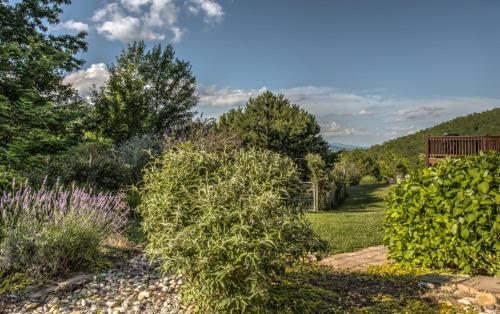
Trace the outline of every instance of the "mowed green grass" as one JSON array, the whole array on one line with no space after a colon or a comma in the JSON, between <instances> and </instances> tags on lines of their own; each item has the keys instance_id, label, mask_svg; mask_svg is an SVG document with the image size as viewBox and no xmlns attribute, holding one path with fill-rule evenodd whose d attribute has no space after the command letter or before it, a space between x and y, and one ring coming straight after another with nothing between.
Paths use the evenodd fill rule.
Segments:
<instances>
[{"instance_id":1,"label":"mowed green grass","mask_svg":"<svg viewBox=\"0 0 500 314\"><path fill-rule=\"evenodd\" d=\"M341 207L330 211L318 212L310 212L306 213L306 217L311 223L315 231L325 240L330 244L329 254L334 254L354 251L366 247L382 244L383 236L383 224L385 207L384 203L384 199L389 189L388 185L365 185L351 187L349 196Z\"/></svg>"}]
</instances>

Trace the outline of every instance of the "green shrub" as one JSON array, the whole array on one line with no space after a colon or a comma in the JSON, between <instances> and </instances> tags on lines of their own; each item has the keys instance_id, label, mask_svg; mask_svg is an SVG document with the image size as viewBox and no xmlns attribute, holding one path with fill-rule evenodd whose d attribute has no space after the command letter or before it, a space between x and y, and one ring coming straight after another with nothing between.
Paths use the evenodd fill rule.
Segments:
<instances>
[{"instance_id":1,"label":"green shrub","mask_svg":"<svg viewBox=\"0 0 500 314\"><path fill-rule=\"evenodd\" d=\"M390 257L409 266L420 266L436 268L453 268L465 273L473 273L500 274L500 217L499 213L500 201L500 153L481 153L481 155L443 161L433 167L420 170L404 181L400 182L392 189L387 198L388 209L384 225L386 235L385 239L390 251Z\"/></svg>"},{"instance_id":2,"label":"green shrub","mask_svg":"<svg viewBox=\"0 0 500 314\"><path fill-rule=\"evenodd\" d=\"M298 258L304 256L307 252L319 249L323 243L313 233L295 201L295 196L301 187L296 168L292 161L269 151L251 150L206 150L189 142L166 152L161 160L157 160L145 174L142 201L139 210L143 217L143 227L149 241L146 250L150 256L162 258L162 271L182 274L186 281L182 293L184 301L194 303L199 311L208 313L231 312L261 312L269 296L268 292L274 275Z\"/></svg>"},{"instance_id":3,"label":"green shrub","mask_svg":"<svg viewBox=\"0 0 500 314\"><path fill-rule=\"evenodd\" d=\"M359 182L359 185L371 185L376 184L378 183L378 179L375 177L371 175L366 175L362 177Z\"/></svg>"},{"instance_id":4,"label":"green shrub","mask_svg":"<svg viewBox=\"0 0 500 314\"><path fill-rule=\"evenodd\" d=\"M49 163L48 173L52 175L52 180L58 179L67 184L74 182L83 185L94 186L106 190L117 190L127 184L131 181L131 171L122 158L115 153L112 143L100 142L89 142L80 144L71 148L63 154L56 157Z\"/></svg>"}]
</instances>

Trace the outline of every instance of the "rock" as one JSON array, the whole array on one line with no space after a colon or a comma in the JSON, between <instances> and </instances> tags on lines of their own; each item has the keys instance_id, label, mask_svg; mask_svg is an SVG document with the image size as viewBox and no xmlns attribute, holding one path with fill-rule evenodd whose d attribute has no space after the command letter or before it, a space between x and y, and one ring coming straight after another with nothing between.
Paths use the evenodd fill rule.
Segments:
<instances>
[{"instance_id":1,"label":"rock","mask_svg":"<svg viewBox=\"0 0 500 314\"><path fill-rule=\"evenodd\" d=\"M472 303L472 301L468 300L470 299L464 298L462 299L457 300L458 303L465 305L471 305Z\"/></svg>"},{"instance_id":2,"label":"rock","mask_svg":"<svg viewBox=\"0 0 500 314\"><path fill-rule=\"evenodd\" d=\"M450 293L455 291L455 290L452 286L446 285L442 286L440 288L441 292L442 291Z\"/></svg>"},{"instance_id":3,"label":"rock","mask_svg":"<svg viewBox=\"0 0 500 314\"><path fill-rule=\"evenodd\" d=\"M87 274L83 274L71 278L61 282L57 283L58 289L56 290L70 290L76 287L84 284L91 281L93 277L93 275Z\"/></svg>"},{"instance_id":4,"label":"rock","mask_svg":"<svg viewBox=\"0 0 500 314\"><path fill-rule=\"evenodd\" d=\"M146 299L150 297L150 292L146 291L143 291L139 293L137 297L139 301L140 300Z\"/></svg>"},{"instance_id":5,"label":"rock","mask_svg":"<svg viewBox=\"0 0 500 314\"><path fill-rule=\"evenodd\" d=\"M433 283L429 282L422 282L418 283L418 286L426 289L434 289L436 287Z\"/></svg>"},{"instance_id":6,"label":"rock","mask_svg":"<svg viewBox=\"0 0 500 314\"><path fill-rule=\"evenodd\" d=\"M116 300L110 300L105 303L107 307L111 308L118 307L116 306L120 305L120 301Z\"/></svg>"},{"instance_id":7,"label":"rock","mask_svg":"<svg viewBox=\"0 0 500 314\"><path fill-rule=\"evenodd\" d=\"M34 302L30 303L28 303L24 306L24 310L25 309L29 310L34 309L39 306L39 304Z\"/></svg>"},{"instance_id":8,"label":"rock","mask_svg":"<svg viewBox=\"0 0 500 314\"><path fill-rule=\"evenodd\" d=\"M476 294L476 297L475 301L478 305L485 306L493 305L497 304L498 301L496 296L491 293L484 292L480 292Z\"/></svg>"},{"instance_id":9,"label":"rock","mask_svg":"<svg viewBox=\"0 0 500 314\"><path fill-rule=\"evenodd\" d=\"M469 287L463 284L460 284L460 283L456 285L457 290L463 293L470 293L470 291Z\"/></svg>"}]
</instances>

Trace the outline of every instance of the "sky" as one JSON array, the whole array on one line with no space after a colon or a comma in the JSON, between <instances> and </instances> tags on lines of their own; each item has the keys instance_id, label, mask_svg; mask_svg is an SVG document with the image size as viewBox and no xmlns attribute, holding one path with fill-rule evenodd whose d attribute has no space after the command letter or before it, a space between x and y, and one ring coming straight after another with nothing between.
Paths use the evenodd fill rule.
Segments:
<instances>
[{"instance_id":1,"label":"sky","mask_svg":"<svg viewBox=\"0 0 500 314\"><path fill-rule=\"evenodd\" d=\"M301 106L316 116L324 137L330 142L368 146L420 130L465 114L500 107L500 1L494 0L363 0L81 0L73 0L72 4L65 7L59 24L51 27L51 33L70 33L84 30L88 32L89 50L81 56L87 61L81 70L68 74L66 81L73 84L84 97L93 84L100 85L106 81L109 66L130 41L145 40L149 48L158 43L172 44L178 58L189 61L198 84L199 103L195 110L205 117L216 117L232 108L243 107L248 99L266 90L284 94L291 102Z\"/></svg>"}]
</instances>

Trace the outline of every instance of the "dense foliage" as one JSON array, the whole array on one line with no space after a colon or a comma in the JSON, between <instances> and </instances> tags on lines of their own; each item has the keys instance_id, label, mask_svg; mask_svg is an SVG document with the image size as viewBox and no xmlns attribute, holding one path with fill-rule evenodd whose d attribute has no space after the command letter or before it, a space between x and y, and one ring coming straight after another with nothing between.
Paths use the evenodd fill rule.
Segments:
<instances>
[{"instance_id":1,"label":"dense foliage","mask_svg":"<svg viewBox=\"0 0 500 314\"><path fill-rule=\"evenodd\" d=\"M248 146L268 149L292 158L299 166L301 170L306 170L306 164L303 158L309 153L318 153L325 161L329 165L334 161L335 155L330 151L327 143L320 134L320 127L314 116L298 106L289 102L283 95L276 95L268 90L255 98L250 98L245 107L231 110L220 117L220 128L227 129L237 134L242 140L244 145Z\"/></svg>"},{"instance_id":2,"label":"dense foliage","mask_svg":"<svg viewBox=\"0 0 500 314\"><path fill-rule=\"evenodd\" d=\"M472 136L477 135L500 135L500 108L496 108L491 110L456 118L410 135L405 136L392 140L386 142L380 145L376 145L370 148L368 152L372 157L377 158L387 156L389 152L397 156L400 160L403 158L407 160L407 167L411 170L424 167L424 162L419 156L425 152L425 140L427 135L436 136L441 136L445 134L468 135Z\"/></svg>"},{"instance_id":3,"label":"dense foliage","mask_svg":"<svg viewBox=\"0 0 500 314\"><path fill-rule=\"evenodd\" d=\"M128 209L121 195L115 196L108 194L95 194L90 190L86 190L74 187L68 189L57 184L52 190L44 186L38 190L34 190L26 183L19 185L14 185L12 192L4 192L0 199L0 272L24 271L33 274L55 275L85 268L91 265L95 259L98 252L98 247L102 240L113 234L121 231L127 221Z\"/></svg>"},{"instance_id":4,"label":"dense foliage","mask_svg":"<svg viewBox=\"0 0 500 314\"><path fill-rule=\"evenodd\" d=\"M116 63L110 67L110 76L106 84L99 90L94 92L93 99L94 106L93 113L95 120L94 128L98 135L110 138L117 142L124 141L135 135L147 133L162 134L170 128L189 121L194 113L190 111L196 104L198 99L195 94L196 86L196 81L191 72L191 67L189 63L175 58L174 50L170 45L163 49L159 44L147 52L143 41L130 44L127 49L123 50Z\"/></svg>"},{"instance_id":5,"label":"dense foliage","mask_svg":"<svg viewBox=\"0 0 500 314\"><path fill-rule=\"evenodd\" d=\"M142 172L144 167L149 161L151 157L160 153L164 144L162 139L154 136L146 135L136 136L118 145L113 145L110 140L104 141L84 142L70 148L65 152L53 157L46 167L51 182L58 180L64 183L68 184L75 182L81 185L93 186L106 190L118 190L138 183L142 178Z\"/></svg>"},{"instance_id":6,"label":"dense foliage","mask_svg":"<svg viewBox=\"0 0 500 314\"><path fill-rule=\"evenodd\" d=\"M389 248L391 258L408 265L442 268L454 268L466 273L485 273L491 275L500 275L500 153L481 153L481 155L448 160L416 172L408 179L397 184L387 197L388 209L385 222L385 240Z\"/></svg>"},{"instance_id":7,"label":"dense foliage","mask_svg":"<svg viewBox=\"0 0 500 314\"><path fill-rule=\"evenodd\" d=\"M12 3L2 0L0 4L0 162L15 170L23 170L37 167L46 156L62 151L66 147L79 140L83 131L83 118L85 114L86 106L70 86L63 84L64 73L80 67L84 61L75 57L76 53L86 50L87 45L84 40L86 34L82 32L76 35L55 35L47 33L48 25L58 23L58 17L62 10L61 5L71 3L67 0L30 1L25 0Z\"/></svg>"},{"instance_id":8,"label":"dense foliage","mask_svg":"<svg viewBox=\"0 0 500 314\"><path fill-rule=\"evenodd\" d=\"M165 152L162 159L156 161L146 173L141 205L139 209L144 218L143 226L149 241L146 249L150 256L163 259L162 269L183 275L187 282L183 289L185 300L194 302L199 311L212 313L227 312L260 312L268 299L268 291L274 274L284 271L284 267L306 253L319 247L321 243L311 230L294 198L301 187L296 168L292 161L269 151L252 149L246 150L216 150L208 151L197 145L187 142Z\"/></svg>"}]
</instances>

